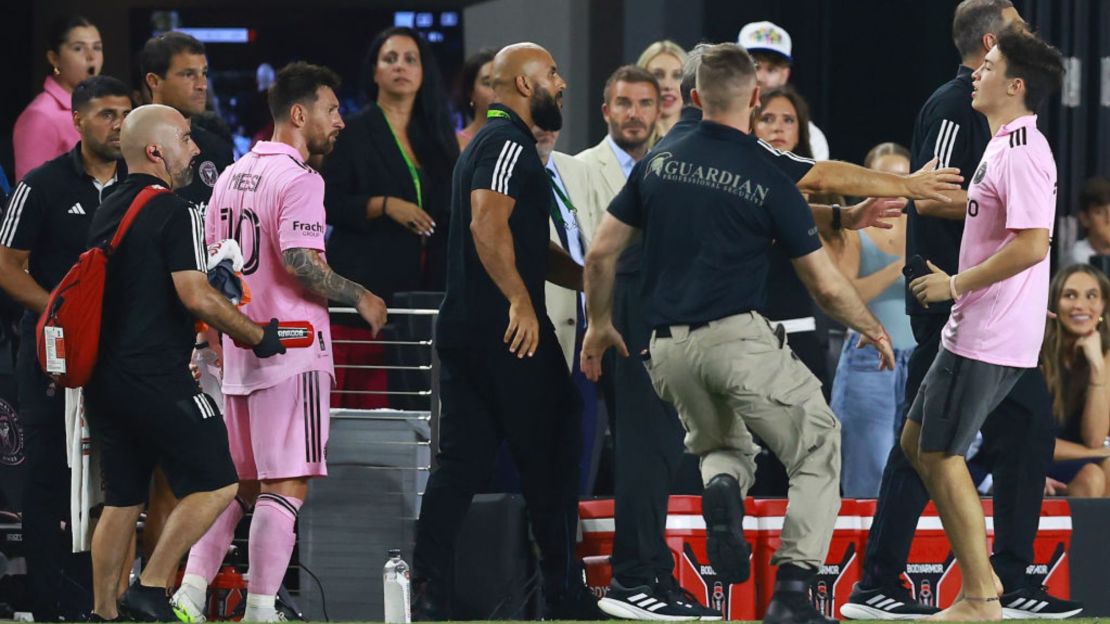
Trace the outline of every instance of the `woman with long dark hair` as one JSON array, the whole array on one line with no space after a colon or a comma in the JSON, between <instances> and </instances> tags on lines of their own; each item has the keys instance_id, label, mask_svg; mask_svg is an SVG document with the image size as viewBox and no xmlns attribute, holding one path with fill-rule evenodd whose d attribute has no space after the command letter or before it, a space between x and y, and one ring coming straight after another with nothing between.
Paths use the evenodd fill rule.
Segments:
<instances>
[{"instance_id":1,"label":"woman with long dark hair","mask_svg":"<svg viewBox=\"0 0 1110 624\"><path fill-rule=\"evenodd\" d=\"M755 135L779 150L788 151L807 158L812 158L809 133L810 119L808 105L803 97L788 84L760 93L760 106L755 116Z\"/></svg>"},{"instance_id":2,"label":"woman with long dark hair","mask_svg":"<svg viewBox=\"0 0 1110 624\"><path fill-rule=\"evenodd\" d=\"M1110 497L1110 393L1110 332L1105 314L1110 295L1110 280L1094 266L1078 264L1061 270L1050 284L1049 307L1055 318L1048 321L1040 359L1040 367L1053 397L1052 409L1058 426L1053 462L1047 476L1055 482L1052 493L1078 497Z\"/></svg>"},{"instance_id":3,"label":"woman with long dark hair","mask_svg":"<svg viewBox=\"0 0 1110 624\"><path fill-rule=\"evenodd\" d=\"M465 59L461 74L459 110L465 111L468 121L466 126L456 133L460 151L465 148L487 121L487 112L494 95L491 83L492 62L497 50L485 48Z\"/></svg>"},{"instance_id":4,"label":"woman with long dark hair","mask_svg":"<svg viewBox=\"0 0 1110 624\"><path fill-rule=\"evenodd\" d=\"M371 290L392 304L395 293L410 291L442 291L445 279L445 253L452 171L459 152L448 110L448 100L432 51L426 41L412 29L394 26L379 33L370 44L364 71L369 102L364 109L350 116L323 171L328 186L325 201L331 233L327 246L328 260L335 270ZM370 364L383 359L379 346L345 342L369 340L371 331L355 317L335 317L333 324L336 364ZM336 369L339 390L385 390L385 372L377 369ZM343 394L337 404L350 407L380 407L388 403L382 394Z\"/></svg>"},{"instance_id":5,"label":"woman with long dark hair","mask_svg":"<svg viewBox=\"0 0 1110 624\"><path fill-rule=\"evenodd\" d=\"M48 35L49 48L45 56L53 71L45 78L42 92L36 96L18 117L13 130L13 144L15 160L15 178L18 182L30 170L70 150L79 140L79 134L74 126L71 107L71 94L75 86L84 79L99 74L103 63L103 51L100 33L93 23L81 16L67 16L58 19L51 24Z\"/></svg>"}]
</instances>

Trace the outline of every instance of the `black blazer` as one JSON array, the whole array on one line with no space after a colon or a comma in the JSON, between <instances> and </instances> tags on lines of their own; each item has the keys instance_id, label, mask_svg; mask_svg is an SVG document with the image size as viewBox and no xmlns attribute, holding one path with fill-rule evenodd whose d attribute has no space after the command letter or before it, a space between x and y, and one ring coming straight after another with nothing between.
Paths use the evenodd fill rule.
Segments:
<instances>
[{"instance_id":1,"label":"black blazer","mask_svg":"<svg viewBox=\"0 0 1110 624\"><path fill-rule=\"evenodd\" d=\"M421 238L388 217L367 219L366 208L369 198L379 196L398 197L417 204L417 194L410 173L382 112L376 105L372 104L346 119L346 128L340 133L334 150L322 169L326 184L325 204L328 224L334 227L326 247L329 265L341 275L359 283L392 304L393 293L417 290L443 291L445 282L446 239L449 224L450 168L441 173L429 170L427 158L421 157L420 175L424 208L436 223L435 234L428 240L426 256L422 251Z\"/></svg>"}]
</instances>

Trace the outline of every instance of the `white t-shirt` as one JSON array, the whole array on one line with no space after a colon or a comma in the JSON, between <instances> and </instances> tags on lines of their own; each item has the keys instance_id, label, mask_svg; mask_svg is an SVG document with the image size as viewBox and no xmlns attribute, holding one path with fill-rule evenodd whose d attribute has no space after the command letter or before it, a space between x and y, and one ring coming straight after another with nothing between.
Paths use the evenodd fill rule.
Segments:
<instances>
[{"instance_id":1,"label":"white t-shirt","mask_svg":"<svg viewBox=\"0 0 1110 624\"><path fill-rule=\"evenodd\" d=\"M809 134L811 151L814 159L819 161L824 160L828 160L830 156L828 142L823 132L811 121L809 124Z\"/></svg>"},{"instance_id":2,"label":"white t-shirt","mask_svg":"<svg viewBox=\"0 0 1110 624\"><path fill-rule=\"evenodd\" d=\"M1082 239L1075 242L1069 251L1065 260L1067 266L1075 264L1087 264L1092 255L1097 255L1093 247L1090 243L1088 239Z\"/></svg>"}]
</instances>

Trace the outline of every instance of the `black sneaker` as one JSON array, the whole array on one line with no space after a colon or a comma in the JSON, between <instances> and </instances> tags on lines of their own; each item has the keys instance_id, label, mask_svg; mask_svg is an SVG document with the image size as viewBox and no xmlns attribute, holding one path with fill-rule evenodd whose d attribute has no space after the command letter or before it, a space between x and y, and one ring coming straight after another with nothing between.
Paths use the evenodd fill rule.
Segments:
<instances>
[{"instance_id":1,"label":"black sneaker","mask_svg":"<svg viewBox=\"0 0 1110 624\"><path fill-rule=\"evenodd\" d=\"M1003 619L1064 619L1080 613L1084 608L1082 603L1056 598L1047 593L1046 588L1042 587L1026 588L1003 594L1000 598L1003 608Z\"/></svg>"},{"instance_id":2,"label":"black sneaker","mask_svg":"<svg viewBox=\"0 0 1110 624\"><path fill-rule=\"evenodd\" d=\"M676 605L689 607L691 611L698 615L698 619L702 621L718 621L723 619L722 613L714 609L705 606L689 591L680 585L673 576L669 576L656 583L656 594L661 596L669 602Z\"/></svg>"},{"instance_id":3,"label":"black sneaker","mask_svg":"<svg viewBox=\"0 0 1110 624\"><path fill-rule=\"evenodd\" d=\"M606 614L616 618L634 620L667 621L692 621L699 620L700 616L689 602L673 602L647 585L625 588L614 579L610 583L608 593L598 603L599 608Z\"/></svg>"},{"instance_id":4,"label":"black sneaker","mask_svg":"<svg viewBox=\"0 0 1110 624\"><path fill-rule=\"evenodd\" d=\"M924 618L939 612L937 608L920 604L912 597L908 589L900 585L896 587L869 589L863 589L858 582L853 588L848 600L840 609L840 614L843 618L858 620L911 620Z\"/></svg>"},{"instance_id":5,"label":"black sneaker","mask_svg":"<svg viewBox=\"0 0 1110 624\"><path fill-rule=\"evenodd\" d=\"M707 532L707 553L718 579L723 583L730 584L745 582L750 576L750 563L751 549L743 534L743 521L744 513L743 500L738 483L734 477L724 474L719 474L711 479L704 489L702 496L702 510Z\"/></svg>"},{"instance_id":6,"label":"black sneaker","mask_svg":"<svg viewBox=\"0 0 1110 624\"><path fill-rule=\"evenodd\" d=\"M837 620L825 616L818 611L808 599L807 594L800 591L779 591L775 590L763 620L763 624L837 624ZM808 582L803 584L808 587Z\"/></svg>"},{"instance_id":7,"label":"black sneaker","mask_svg":"<svg viewBox=\"0 0 1110 624\"><path fill-rule=\"evenodd\" d=\"M150 587L142 586L137 578L129 587L119 601L119 610L121 615L133 621L140 622L179 622L179 619L172 608L165 587Z\"/></svg>"}]
</instances>

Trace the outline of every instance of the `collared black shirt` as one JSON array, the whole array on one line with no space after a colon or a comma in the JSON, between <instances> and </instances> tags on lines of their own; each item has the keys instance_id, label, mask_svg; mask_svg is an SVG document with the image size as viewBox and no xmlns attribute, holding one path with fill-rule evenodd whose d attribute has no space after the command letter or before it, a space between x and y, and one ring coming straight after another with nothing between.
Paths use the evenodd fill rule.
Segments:
<instances>
[{"instance_id":1,"label":"collared black shirt","mask_svg":"<svg viewBox=\"0 0 1110 624\"><path fill-rule=\"evenodd\" d=\"M546 312L544 287L548 270L549 220L555 207L550 178L538 155L531 129L509 108L495 103L490 109L508 116L491 118L470 143L460 157L453 176L451 206L451 224L448 236L446 294L437 322L437 343L444 347L503 347L502 339L508 324L509 303L480 262L470 228L472 211L470 200L472 190L487 189L511 197L515 203L509 222L514 248L516 268L526 288L538 318L547 328L541 331L553 331Z\"/></svg>"},{"instance_id":2,"label":"collared black shirt","mask_svg":"<svg viewBox=\"0 0 1110 624\"><path fill-rule=\"evenodd\" d=\"M74 263L79 255L87 249L86 243L89 226L102 201L116 188L116 184L102 186L84 170L79 142L73 149L29 172L17 186L10 198L3 218L0 222L0 245L15 249L29 251L29 275L45 290L52 290ZM122 160L117 163L116 181L126 177L126 166Z\"/></svg>"},{"instance_id":3,"label":"collared black shirt","mask_svg":"<svg viewBox=\"0 0 1110 624\"><path fill-rule=\"evenodd\" d=\"M985 117L972 108L972 68L960 65L956 77L938 88L926 101L916 118L911 147L912 159L911 170L917 170L935 157L939 158L938 167L957 167L964 178L963 188L967 188L991 137L989 125ZM957 272L964 221L923 216L917 213L914 202L910 201L907 207L907 257L920 255L951 275ZM908 314L938 314L949 315L951 301L933 303L927 308L923 307L909 290L907 280L906 305Z\"/></svg>"},{"instance_id":4,"label":"collared black shirt","mask_svg":"<svg viewBox=\"0 0 1110 624\"><path fill-rule=\"evenodd\" d=\"M97 372L104 368L140 375L187 374L189 361L196 336L193 317L179 300L171 273L191 270L206 271L206 254L203 217L190 203L176 194L171 193L154 198L143 208L109 261L106 277L99 358ZM164 185L163 180L144 174L131 174L104 203L91 222L87 246L93 246L111 239L124 215L139 192L148 185Z\"/></svg>"},{"instance_id":5,"label":"collared black shirt","mask_svg":"<svg viewBox=\"0 0 1110 624\"><path fill-rule=\"evenodd\" d=\"M704 120L684 137L663 142L635 167L626 185L610 205L608 211L623 222L643 230L643 288L649 304L647 317L651 326L705 322L760 308L765 296L768 256L772 240L780 242L792 258L806 255L821 248L811 211L792 181L765 156L766 150L755 137L723 125Z\"/></svg>"},{"instance_id":6,"label":"collared black shirt","mask_svg":"<svg viewBox=\"0 0 1110 624\"><path fill-rule=\"evenodd\" d=\"M815 164L813 160L779 150L759 139L758 144L764 148L763 156L767 158L789 178L796 183L804 177ZM668 132L653 148L652 153L659 152L697 128L703 117L702 109L693 106L686 106L681 110L679 119ZM642 241L638 238L627 247L618 260L617 271L618 275L634 275L640 272L642 249Z\"/></svg>"},{"instance_id":7,"label":"collared black shirt","mask_svg":"<svg viewBox=\"0 0 1110 624\"><path fill-rule=\"evenodd\" d=\"M213 188L220 173L228 166L234 162L232 145L217 135L194 122L191 126L191 136L201 152L193 161L193 181L187 186L177 191L178 195L195 205L203 216L206 210Z\"/></svg>"}]
</instances>

